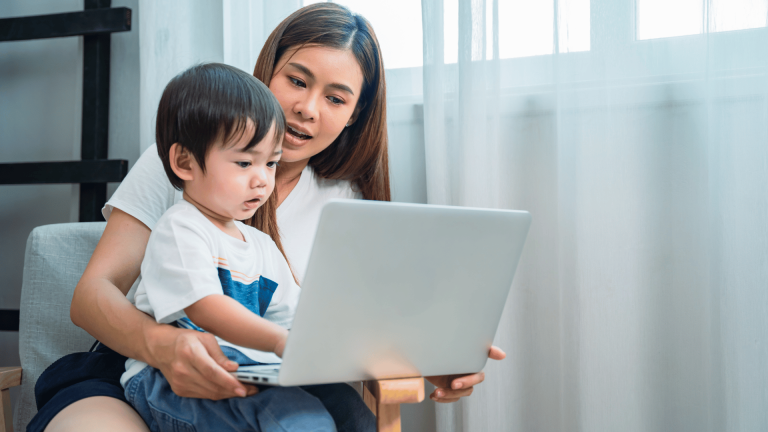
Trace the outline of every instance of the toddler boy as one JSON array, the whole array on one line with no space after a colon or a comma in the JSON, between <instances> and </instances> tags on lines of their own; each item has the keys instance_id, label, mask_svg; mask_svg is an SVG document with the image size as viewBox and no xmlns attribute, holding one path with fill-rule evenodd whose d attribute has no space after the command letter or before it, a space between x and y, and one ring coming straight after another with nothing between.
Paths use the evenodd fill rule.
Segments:
<instances>
[{"instance_id":1,"label":"toddler boy","mask_svg":"<svg viewBox=\"0 0 768 432\"><path fill-rule=\"evenodd\" d=\"M279 363L300 293L283 253L270 236L238 221L250 219L272 194L285 126L284 114L278 102L264 84L238 69L220 64L203 64L191 68L172 79L163 93L157 113L157 149L169 179L176 188L183 190L183 199L170 208L158 221L151 234L141 269L142 278L135 295L135 306L158 321L214 334L227 357L240 364ZM319 399L300 387L264 389L251 397L214 400L177 397L160 371L138 360L128 359L121 381L127 398L152 431L179 430L335 430L334 420ZM276 218L273 205L262 217Z\"/></svg>"}]
</instances>

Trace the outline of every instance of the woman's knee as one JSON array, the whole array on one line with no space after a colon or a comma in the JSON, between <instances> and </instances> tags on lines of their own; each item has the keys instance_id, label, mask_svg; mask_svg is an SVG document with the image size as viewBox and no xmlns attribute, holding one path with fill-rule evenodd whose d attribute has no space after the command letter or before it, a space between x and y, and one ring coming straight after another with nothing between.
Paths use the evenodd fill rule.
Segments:
<instances>
[{"instance_id":1,"label":"woman's knee","mask_svg":"<svg viewBox=\"0 0 768 432\"><path fill-rule=\"evenodd\" d=\"M148 432L149 430L144 422L132 407L123 401L111 397L97 396L80 400L68 406L57 414L46 427L45 432L86 432L90 431L111 432Z\"/></svg>"}]
</instances>

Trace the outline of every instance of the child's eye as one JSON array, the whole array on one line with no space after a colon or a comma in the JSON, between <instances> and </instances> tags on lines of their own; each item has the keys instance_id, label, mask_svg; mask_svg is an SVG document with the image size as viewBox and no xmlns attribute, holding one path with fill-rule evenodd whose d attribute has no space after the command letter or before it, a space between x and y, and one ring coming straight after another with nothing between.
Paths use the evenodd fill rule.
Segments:
<instances>
[{"instance_id":1,"label":"child's eye","mask_svg":"<svg viewBox=\"0 0 768 432\"><path fill-rule=\"evenodd\" d=\"M289 77L289 79L295 86L305 88L306 86L306 84L301 80L297 78L291 77Z\"/></svg>"},{"instance_id":2,"label":"child's eye","mask_svg":"<svg viewBox=\"0 0 768 432\"><path fill-rule=\"evenodd\" d=\"M344 100L341 99L334 96L329 96L327 99L332 103L336 105L339 105L344 104Z\"/></svg>"},{"instance_id":3,"label":"child's eye","mask_svg":"<svg viewBox=\"0 0 768 432\"><path fill-rule=\"evenodd\" d=\"M251 164L251 162L247 161L239 161L235 163L237 164L242 168L248 168Z\"/></svg>"},{"instance_id":4,"label":"child's eye","mask_svg":"<svg viewBox=\"0 0 768 432\"><path fill-rule=\"evenodd\" d=\"M279 165L279 163L275 161L271 161L273 162L268 162L267 165L270 168L277 168Z\"/></svg>"}]
</instances>

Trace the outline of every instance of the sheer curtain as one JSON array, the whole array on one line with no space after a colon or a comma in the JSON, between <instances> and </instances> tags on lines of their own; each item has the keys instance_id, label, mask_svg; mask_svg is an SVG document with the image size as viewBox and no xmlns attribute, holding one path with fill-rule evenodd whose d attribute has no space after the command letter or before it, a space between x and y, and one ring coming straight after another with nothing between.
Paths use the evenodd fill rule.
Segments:
<instances>
[{"instance_id":1,"label":"sheer curtain","mask_svg":"<svg viewBox=\"0 0 768 432\"><path fill-rule=\"evenodd\" d=\"M141 153L154 143L156 110L163 90L172 77L195 64L203 62L222 62L252 73L259 53L268 36L283 19L302 6L301 0L282 0L278 2L266 0L167 0L160 2L141 2L138 6L138 23L133 25L139 32L139 51L132 54L140 76L140 85L135 97L139 106L139 143Z\"/></svg>"},{"instance_id":2,"label":"sheer curtain","mask_svg":"<svg viewBox=\"0 0 768 432\"><path fill-rule=\"evenodd\" d=\"M751 29L728 31L728 1L704 0L688 14L693 30L683 37L659 37L647 26L672 8L649 14L657 0L594 0L586 2L588 38L580 41L579 0L555 0L545 4L548 52L524 53L536 41L514 31L517 24L535 28L517 8L534 2L494 0L422 0L424 59L424 131L429 203L530 210L534 221L495 341L509 354L504 362L488 362L486 382L459 403L436 407L439 431L657 431L768 431L768 232L768 35L764 2L739 2L758 21ZM458 29L458 43L448 37L454 24ZM458 8L457 25L450 21L453 8Z\"/></svg>"}]
</instances>

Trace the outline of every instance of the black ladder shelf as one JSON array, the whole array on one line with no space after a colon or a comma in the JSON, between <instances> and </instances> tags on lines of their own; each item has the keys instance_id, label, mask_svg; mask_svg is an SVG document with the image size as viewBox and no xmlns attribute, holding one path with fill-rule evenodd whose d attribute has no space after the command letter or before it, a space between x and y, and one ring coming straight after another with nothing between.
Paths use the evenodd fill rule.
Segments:
<instances>
[{"instance_id":1,"label":"black ladder shelf","mask_svg":"<svg viewBox=\"0 0 768 432\"><path fill-rule=\"evenodd\" d=\"M84 10L76 12L0 19L0 42L79 36L84 38L81 161L9 163L0 163L0 185L80 183L79 222L103 221L100 210L106 201L107 194L106 183L123 181L128 171L128 162L124 160L109 160L108 154L109 83L110 79L110 33L131 31L131 10L125 7L111 8L111 0L85 0ZM0 310L0 331L18 331L19 319L19 310Z\"/></svg>"}]
</instances>

